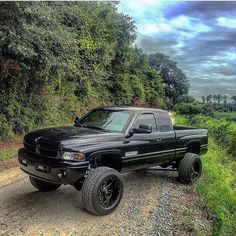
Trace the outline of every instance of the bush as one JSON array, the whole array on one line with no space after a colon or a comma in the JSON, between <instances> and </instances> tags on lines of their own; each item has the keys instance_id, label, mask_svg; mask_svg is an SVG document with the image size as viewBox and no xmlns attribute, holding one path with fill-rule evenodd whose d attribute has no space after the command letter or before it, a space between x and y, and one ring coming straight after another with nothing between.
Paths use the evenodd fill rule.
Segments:
<instances>
[{"instance_id":1,"label":"bush","mask_svg":"<svg viewBox=\"0 0 236 236\"><path fill-rule=\"evenodd\" d=\"M191 115L204 114L209 116L213 116L214 112L212 105L208 104L201 104L197 102L192 102L188 103L181 103L177 105L176 106L176 111L180 114L187 115Z\"/></svg>"},{"instance_id":2,"label":"bush","mask_svg":"<svg viewBox=\"0 0 236 236\"><path fill-rule=\"evenodd\" d=\"M223 119L215 119L207 116L201 115L197 115L193 117L192 116L189 120L189 124L208 129L209 132L211 136L215 138L219 143L226 147L226 148L231 155L234 156L236 155L236 124L232 122L227 121Z\"/></svg>"}]
</instances>

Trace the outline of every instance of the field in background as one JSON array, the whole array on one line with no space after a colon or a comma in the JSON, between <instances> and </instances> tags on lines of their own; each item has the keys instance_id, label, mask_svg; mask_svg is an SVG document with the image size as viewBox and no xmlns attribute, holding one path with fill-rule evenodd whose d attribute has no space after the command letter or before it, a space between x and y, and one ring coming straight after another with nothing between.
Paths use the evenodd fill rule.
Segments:
<instances>
[{"instance_id":1,"label":"field in background","mask_svg":"<svg viewBox=\"0 0 236 236\"><path fill-rule=\"evenodd\" d=\"M224 119L230 121L236 122L236 112L215 112L214 115L215 118L218 119Z\"/></svg>"}]
</instances>

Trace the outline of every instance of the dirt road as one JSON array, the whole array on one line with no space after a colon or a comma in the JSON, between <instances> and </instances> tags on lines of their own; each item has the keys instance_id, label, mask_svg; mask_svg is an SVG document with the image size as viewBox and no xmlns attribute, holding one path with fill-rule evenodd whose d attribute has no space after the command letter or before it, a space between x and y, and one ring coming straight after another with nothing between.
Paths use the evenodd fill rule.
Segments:
<instances>
[{"instance_id":1,"label":"dirt road","mask_svg":"<svg viewBox=\"0 0 236 236\"><path fill-rule=\"evenodd\" d=\"M80 192L76 191L72 186L62 186L56 192L43 193L39 192L31 186L26 175L16 167L0 172L0 235L126 235L182 235L211 235L212 228L211 223L207 218L207 214L201 208L193 192L192 187L181 184L176 180L177 175L174 171L169 173L165 172L150 171L146 173L133 172L128 174L123 174L124 186L125 186L123 199L116 211L109 215L100 217L91 214L83 210L81 205Z\"/></svg>"}]
</instances>

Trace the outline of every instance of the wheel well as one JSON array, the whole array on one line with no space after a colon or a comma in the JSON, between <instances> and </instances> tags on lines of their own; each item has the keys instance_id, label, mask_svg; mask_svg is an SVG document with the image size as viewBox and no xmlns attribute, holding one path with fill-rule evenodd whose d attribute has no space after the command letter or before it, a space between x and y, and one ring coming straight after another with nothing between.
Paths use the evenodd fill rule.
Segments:
<instances>
[{"instance_id":1,"label":"wheel well","mask_svg":"<svg viewBox=\"0 0 236 236\"><path fill-rule=\"evenodd\" d=\"M121 170L122 165L121 156L119 153L101 153L103 154L98 154L93 156L92 161L92 163L91 163L93 167L104 166L112 168L120 172Z\"/></svg>"},{"instance_id":2,"label":"wheel well","mask_svg":"<svg viewBox=\"0 0 236 236\"><path fill-rule=\"evenodd\" d=\"M193 142L189 143L187 151L188 152L194 153L199 155L200 153L200 142L196 141L197 142Z\"/></svg>"}]
</instances>

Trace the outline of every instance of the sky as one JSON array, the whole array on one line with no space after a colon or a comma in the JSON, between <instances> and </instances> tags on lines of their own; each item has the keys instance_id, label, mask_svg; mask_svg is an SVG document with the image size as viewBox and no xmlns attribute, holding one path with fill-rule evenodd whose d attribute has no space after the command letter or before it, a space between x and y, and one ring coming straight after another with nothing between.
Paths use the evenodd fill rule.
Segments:
<instances>
[{"instance_id":1,"label":"sky","mask_svg":"<svg viewBox=\"0 0 236 236\"><path fill-rule=\"evenodd\" d=\"M118 10L132 17L136 23L137 31L137 38L135 44L147 53L161 52L175 60L187 76L191 84L191 88L189 94L199 99L203 96L211 94L224 94L230 97L236 94L236 2L226 2L186 1L188 2L178 1L172 2L168 1L146 0L121 0Z\"/></svg>"}]
</instances>

